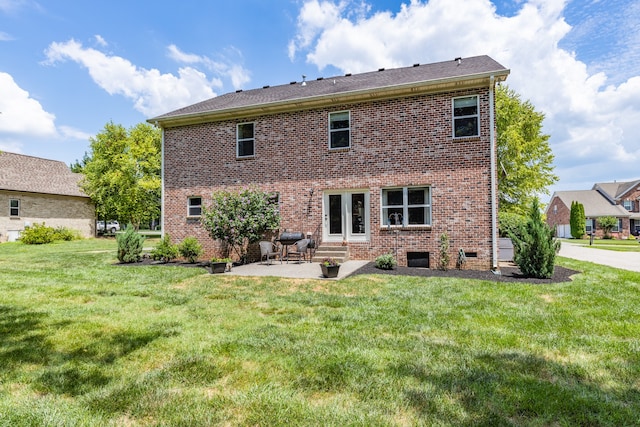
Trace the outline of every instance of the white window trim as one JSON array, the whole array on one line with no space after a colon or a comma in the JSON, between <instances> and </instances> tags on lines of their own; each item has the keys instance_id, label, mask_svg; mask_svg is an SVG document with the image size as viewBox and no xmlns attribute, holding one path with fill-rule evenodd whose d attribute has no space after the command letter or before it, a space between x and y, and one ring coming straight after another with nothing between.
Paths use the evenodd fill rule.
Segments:
<instances>
[{"instance_id":1,"label":"white window trim","mask_svg":"<svg viewBox=\"0 0 640 427\"><path fill-rule=\"evenodd\" d=\"M633 209L633 201L631 200L624 200L623 203L623 207L628 211L632 211ZM630 207L627 207L627 203L628 205Z\"/></svg>"},{"instance_id":2,"label":"white window trim","mask_svg":"<svg viewBox=\"0 0 640 427\"><path fill-rule=\"evenodd\" d=\"M187 198L187 216L193 218L202 216L202 197L200 196L191 196ZM199 207L201 212L199 215L195 215L191 213L191 209L198 207ZM194 199L200 199L200 205L191 205L190 201Z\"/></svg>"},{"instance_id":3,"label":"white window trim","mask_svg":"<svg viewBox=\"0 0 640 427\"><path fill-rule=\"evenodd\" d=\"M382 221L381 227L402 228L418 228L431 227L433 222L432 212L432 189L430 185L418 185L416 186L394 187L385 187L381 189L380 198L380 217ZM410 208L420 207L424 207L428 208L430 220L428 224L408 224L409 218L408 209ZM408 205L408 191L411 189L428 189L428 203L417 205ZM390 190L398 190L403 189L403 205L384 205L384 192ZM402 224L389 224L389 219L385 217L384 212L385 208L400 208L401 206L403 210Z\"/></svg>"},{"instance_id":4,"label":"white window trim","mask_svg":"<svg viewBox=\"0 0 640 427\"><path fill-rule=\"evenodd\" d=\"M10 199L9 204L9 216L15 218L20 217L20 209L21 211L20 200L18 199ZM16 215L12 215L11 213L13 209L17 209L17 213ZM12 206L12 202L15 202L13 201L17 202L17 206Z\"/></svg>"},{"instance_id":5,"label":"white window trim","mask_svg":"<svg viewBox=\"0 0 640 427\"><path fill-rule=\"evenodd\" d=\"M452 137L455 139L472 138L476 138L480 136L480 114L479 95L466 95L452 98L451 106L452 118ZM457 119L471 118L472 117L477 117L477 132L475 135L461 136L455 136L455 123ZM455 100L457 99L470 98L475 96L476 102L476 114L472 115L460 116L455 116Z\"/></svg>"},{"instance_id":6,"label":"white window trim","mask_svg":"<svg viewBox=\"0 0 640 427\"><path fill-rule=\"evenodd\" d=\"M342 111L333 111L328 114L328 144L329 150L345 150L351 148L351 117L350 110L344 110ZM349 138L347 147L331 147L331 137L333 132L345 131L345 130L349 132ZM348 115L349 126L347 128L332 130L331 127L331 116L335 114L340 114L342 113L347 113Z\"/></svg>"},{"instance_id":7,"label":"white window trim","mask_svg":"<svg viewBox=\"0 0 640 427\"><path fill-rule=\"evenodd\" d=\"M256 152L255 133L255 122L244 122L242 123L238 123L236 127L236 158L244 159L251 158L255 157ZM244 139L239 138L239 129L241 125L247 125L250 124L253 126L253 138L242 138ZM240 152L239 147L240 149L240 142L245 142L248 141L252 141L253 145L253 154L249 155L245 155L241 156L239 152Z\"/></svg>"}]
</instances>

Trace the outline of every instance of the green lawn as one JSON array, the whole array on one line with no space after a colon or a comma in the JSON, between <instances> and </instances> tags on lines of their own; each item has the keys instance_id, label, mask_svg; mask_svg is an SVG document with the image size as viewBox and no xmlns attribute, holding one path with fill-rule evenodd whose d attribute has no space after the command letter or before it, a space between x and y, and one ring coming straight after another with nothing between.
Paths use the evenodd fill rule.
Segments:
<instances>
[{"instance_id":1,"label":"green lawn","mask_svg":"<svg viewBox=\"0 0 640 427\"><path fill-rule=\"evenodd\" d=\"M623 239L619 240L613 239L595 239L591 244L589 239L560 239L569 243L598 249L602 249L625 252L640 252L640 241L633 239Z\"/></svg>"},{"instance_id":2,"label":"green lawn","mask_svg":"<svg viewBox=\"0 0 640 427\"><path fill-rule=\"evenodd\" d=\"M114 266L115 242L106 238L34 247L17 244L0 244L0 426L96 426L199 425L293 426L534 425L640 425L640 274L563 259L561 265L583 271L570 284L536 285L415 277L359 276L340 281L247 278L206 274L202 268Z\"/></svg>"}]
</instances>

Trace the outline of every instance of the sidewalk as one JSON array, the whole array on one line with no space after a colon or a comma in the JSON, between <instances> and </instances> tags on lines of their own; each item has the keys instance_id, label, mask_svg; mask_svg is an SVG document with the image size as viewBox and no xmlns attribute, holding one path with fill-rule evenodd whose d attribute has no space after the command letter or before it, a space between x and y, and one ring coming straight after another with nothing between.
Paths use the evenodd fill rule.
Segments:
<instances>
[{"instance_id":1,"label":"sidewalk","mask_svg":"<svg viewBox=\"0 0 640 427\"><path fill-rule=\"evenodd\" d=\"M621 252L582 246L563 241L558 255L564 257L613 267L633 271L640 272L640 252Z\"/></svg>"}]
</instances>

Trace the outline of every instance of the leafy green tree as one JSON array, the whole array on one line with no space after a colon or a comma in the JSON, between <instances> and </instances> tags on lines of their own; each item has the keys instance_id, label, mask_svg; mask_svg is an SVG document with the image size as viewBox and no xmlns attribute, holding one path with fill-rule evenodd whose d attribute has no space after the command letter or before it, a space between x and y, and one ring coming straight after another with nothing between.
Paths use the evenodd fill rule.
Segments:
<instances>
[{"instance_id":1,"label":"leafy green tree","mask_svg":"<svg viewBox=\"0 0 640 427\"><path fill-rule=\"evenodd\" d=\"M522 101L519 94L504 85L500 85L496 91L496 100L497 150L498 165L501 171L498 183L500 210L522 215L526 215L528 208L538 193L548 193L547 188L558 180L557 176L553 174L553 163L554 157L548 142L549 136L542 133L544 114L536 111L533 105L528 101Z\"/></svg>"},{"instance_id":2,"label":"leafy green tree","mask_svg":"<svg viewBox=\"0 0 640 427\"><path fill-rule=\"evenodd\" d=\"M584 206L580 203L576 201L572 201L570 213L570 230L572 237L576 239L580 239L585 234L586 226L586 219L584 210Z\"/></svg>"},{"instance_id":3,"label":"leafy green tree","mask_svg":"<svg viewBox=\"0 0 640 427\"><path fill-rule=\"evenodd\" d=\"M202 219L202 224L212 238L222 240L226 245L226 257L232 251L236 252L243 263L247 261L246 251L248 244L255 243L261 239L266 231L277 228L280 221L278 206L272 202L272 194L254 188L237 191L222 190L214 192L212 196L212 203L210 207L203 206Z\"/></svg>"},{"instance_id":4,"label":"leafy green tree","mask_svg":"<svg viewBox=\"0 0 640 427\"><path fill-rule=\"evenodd\" d=\"M553 275L556 255L560 247L560 242L555 239L553 230L543 221L538 200L534 198L531 207L528 220L526 225L517 235L513 234L511 237L514 245L514 261L518 266L523 274L528 277L543 278L551 278Z\"/></svg>"},{"instance_id":5,"label":"leafy green tree","mask_svg":"<svg viewBox=\"0 0 640 427\"><path fill-rule=\"evenodd\" d=\"M600 217L597 221L599 225L603 230L604 235L603 238L608 239L612 238L611 237L611 231L617 224L617 219L614 217L610 216L606 216L604 217Z\"/></svg>"},{"instance_id":6,"label":"leafy green tree","mask_svg":"<svg viewBox=\"0 0 640 427\"><path fill-rule=\"evenodd\" d=\"M160 130L146 123L141 123L127 130L123 126L108 122L102 132L90 139L90 151L82 160L72 165L72 170L82 172L85 176L81 183L82 189L94 200L98 217L102 219L115 219L133 224L136 230L142 222L158 218L160 214L161 182L161 141Z\"/></svg>"}]
</instances>

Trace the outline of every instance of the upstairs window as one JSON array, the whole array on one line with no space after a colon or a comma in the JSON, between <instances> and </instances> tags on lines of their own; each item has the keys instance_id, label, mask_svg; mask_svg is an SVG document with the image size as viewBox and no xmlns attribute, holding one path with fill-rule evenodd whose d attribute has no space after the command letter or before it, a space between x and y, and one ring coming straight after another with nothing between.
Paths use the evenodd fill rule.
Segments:
<instances>
[{"instance_id":1,"label":"upstairs window","mask_svg":"<svg viewBox=\"0 0 640 427\"><path fill-rule=\"evenodd\" d=\"M403 188L382 189L382 212L383 226L427 226L431 225L431 208L430 187L403 187Z\"/></svg>"},{"instance_id":2,"label":"upstairs window","mask_svg":"<svg viewBox=\"0 0 640 427\"><path fill-rule=\"evenodd\" d=\"M255 154L254 125L254 123L243 123L237 125L237 158L253 157Z\"/></svg>"},{"instance_id":3,"label":"upstairs window","mask_svg":"<svg viewBox=\"0 0 640 427\"><path fill-rule=\"evenodd\" d=\"M329 117L330 149L350 148L350 114L349 110L344 112L329 113Z\"/></svg>"},{"instance_id":4,"label":"upstairs window","mask_svg":"<svg viewBox=\"0 0 640 427\"><path fill-rule=\"evenodd\" d=\"M633 201L631 200L624 200L623 205L624 208L628 211L633 211Z\"/></svg>"},{"instance_id":5,"label":"upstairs window","mask_svg":"<svg viewBox=\"0 0 640 427\"><path fill-rule=\"evenodd\" d=\"M13 217L19 217L20 215L20 201L17 199L10 199L10 216Z\"/></svg>"},{"instance_id":6,"label":"upstairs window","mask_svg":"<svg viewBox=\"0 0 640 427\"><path fill-rule=\"evenodd\" d=\"M188 198L188 216L191 217L198 217L202 215L202 198L200 197L192 197Z\"/></svg>"},{"instance_id":7,"label":"upstairs window","mask_svg":"<svg viewBox=\"0 0 640 427\"><path fill-rule=\"evenodd\" d=\"M479 117L478 96L468 96L468 97L453 98L453 133L455 138L468 137L474 137L479 136Z\"/></svg>"}]
</instances>

